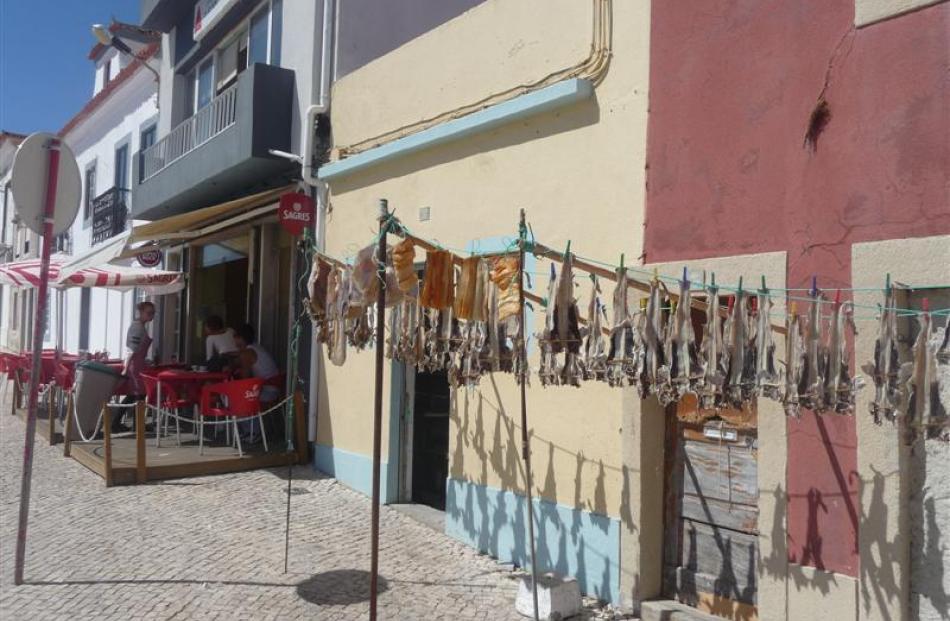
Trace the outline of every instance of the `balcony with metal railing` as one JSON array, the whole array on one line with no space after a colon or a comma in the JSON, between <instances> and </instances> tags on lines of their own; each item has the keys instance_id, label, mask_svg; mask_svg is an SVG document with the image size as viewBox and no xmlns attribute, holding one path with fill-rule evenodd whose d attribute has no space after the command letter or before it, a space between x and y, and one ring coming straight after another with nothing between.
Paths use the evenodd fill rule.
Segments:
<instances>
[{"instance_id":1,"label":"balcony with metal railing","mask_svg":"<svg viewBox=\"0 0 950 621\"><path fill-rule=\"evenodd\" d=\"M236 83L221 92L214 99L134 158L133 179L139 180L132 189L132 213L135 218L154 219L197 208L239 193L245 188L258 188L269 179L289 169L288 161L270 155L270 149L290 151L294 87L294 71L269 65L254 64L239 75Z\"/></svg>"},{"instance_id":2,"label":"balcony with metal railing","mask_svg":"<svg viewBox=\"0 0 950 621\"><path fill-rule=\"evenodd\" d=\"M195 114L184 121L163 138L142 152L142 181L147 180L186 154L199 147L222 132L234 126L237 112L237 82L221 93Z\"/></svg>"}]
</instances>

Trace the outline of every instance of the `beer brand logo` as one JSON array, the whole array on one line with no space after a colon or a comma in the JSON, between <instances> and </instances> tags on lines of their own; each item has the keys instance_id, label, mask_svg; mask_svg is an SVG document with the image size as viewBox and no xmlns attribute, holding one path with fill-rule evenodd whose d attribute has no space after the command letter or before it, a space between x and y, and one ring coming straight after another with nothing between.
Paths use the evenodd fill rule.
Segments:
<instances>
[{"instance_id":1,"label":"beer brand logo","mask_svg":"<svg viewBox=\"0 0 950 621\"><path fill-rule=\"evenodd\" d=\"M307 226L313 221L314 213L314 204L311 198L305 194L299 193L287 193L280 197L278 209L279 220L282 226L291 234L297 236L301 235Z\"/></svg>"}]
</instances>

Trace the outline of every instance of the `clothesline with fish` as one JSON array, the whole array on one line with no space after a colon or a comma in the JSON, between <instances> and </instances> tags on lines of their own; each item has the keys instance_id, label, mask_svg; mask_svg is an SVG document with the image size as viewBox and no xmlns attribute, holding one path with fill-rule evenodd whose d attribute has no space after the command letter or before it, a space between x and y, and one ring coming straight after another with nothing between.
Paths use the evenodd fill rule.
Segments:
<instances>
[{"instance_id":1,"label":"clothesline with fish","mask_svg":"<svg viewBox=\"0 0 950 621\"><path fill-rule=\"evenodd\" d=\"M327 344L331 363L344 365L347 345L361 350L371 342L375 328L372 310L379 286L386 287L387 307L391 307L386 354L418 369L446 371L452 385L474 387L486 373L505 372L527 377L528 362L515 343L528 339L520 301L521 273L517 254L522 250L551 261L546 297L525 291L523 297L545 309L544 327L535 336L541 355L536 371L541 386L579 386L590 381L637 388L642 397L656 396L665 406L693 394L703 409L743 408L761 396L781 402L787 414L796 417L803 408L820 413L851 414L864 378L853 376L849 340L855 334L853 301L842 300L844 288L827 300L814 278L809 296L781 296L788 306L783 326L772 324L773 293L763 278L759 290L718 286L713 275L696 288L685 269L675 288L667 287L656 271L649 280L636 279L624 264L612 270L572 253L569 246L561 253L524 235L500 251L462 256L413 233L393 216L382 233L402 237L385 258L386 283L379 282L375 241L358 252L352 264L315 253L307 303L318 339ZM948 436L946 404L938 397L943 365L950 364L947 327L940 339L932 318L947 309L897 309L888 277L878 319L880 327L874 362L864 367L876 387L870 410L878 422L901 419L910 429L926 428L928 435ZM910 363L897 364L896 318L901 314L915 314L922 325ZM586 318L581 318L575 294L574 268L590 273L592 284ZM614 282L611 319L601 297L600 280ZM777 360L773 332L785 335L784 360ZM702 335L694 334L694 310L704 312ZM426 251L422 280L416 268L416 248ZM629 289L647 294L638 306L630 304ZM803 315L796 312L799 301L807 308Z\"/></svg>"}]
</instances>

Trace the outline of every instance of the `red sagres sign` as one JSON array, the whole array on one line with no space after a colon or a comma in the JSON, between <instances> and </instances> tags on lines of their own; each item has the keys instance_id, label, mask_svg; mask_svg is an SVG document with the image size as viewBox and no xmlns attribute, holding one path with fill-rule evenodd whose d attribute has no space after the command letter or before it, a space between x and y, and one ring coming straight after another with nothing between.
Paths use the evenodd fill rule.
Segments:
<instances>
[{"instance_id":1,"label":"red sagres sign","mask_svg":"<svg viewBox=\"0 0 950 621\"><path fill-rule=\"evenodd\" d=\"M288 193L280 196L278 211L279 222L289 233L295 236L301 235L305 229L313 224L315 211L313 200L305 194L299 193Z\"/></svg>"}]
</instances>

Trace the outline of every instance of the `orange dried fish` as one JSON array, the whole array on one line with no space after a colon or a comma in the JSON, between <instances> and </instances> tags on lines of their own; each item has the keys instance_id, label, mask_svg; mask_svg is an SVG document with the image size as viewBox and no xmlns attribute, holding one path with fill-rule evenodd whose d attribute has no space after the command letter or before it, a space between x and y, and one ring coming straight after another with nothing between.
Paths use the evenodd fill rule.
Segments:
<instances>
[{"instance_id":1,"label":"orange dried fish","mask_svg":"<svg viewBox=\"0 0 950 621\"><path fill-rule=\"evenodd\" d=\"M407 293L413 290L418 285L418 277L416 273L414 264L415 258L415 247L414 242L410 239L405 239L394 246L392 252L392 260L398 282L399 289Z\"/></svg>"},{"instance_id":2,"label":"orange dried fish","mask_svg":"<svg viewBox=\"0 0 950 621\"><path fill-rule=\"evenodd\" d=\"M497 287L499 292L498 301L498 320L501 322L520 313L520 283L518 278L519 264L518 257L498 257L494 263L490 276L491 280Z\"/></svg>"},{"instance_id":3,"label":"orange dried fish","mask_svg":"<svg viewBox=\"0 0 950 621\"><path fill-rule=\"evenodd\" d=\"M420 298L420 305L424 307L442 310L452 306L454 299L454 268L452 254L446 251L429 251L427 257L422 292Z\"/></svg>"},{"instance_id":4,"label":"orange dried fish","mask_svg":"<svg viewBox=\"0 0 950 621\"><path fill-rule=\"evenodd\" d=\"M461 268L459 280L457 284L454 305L454 316L459 319L469 320L474 318L476 291L478 283L478 268L480 259L476 257L463 259Z\"/></svg>"}]
</instances>

